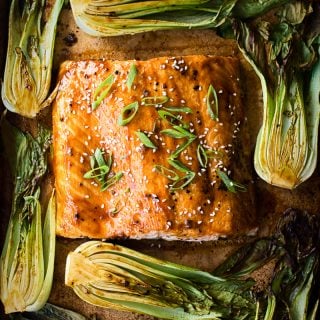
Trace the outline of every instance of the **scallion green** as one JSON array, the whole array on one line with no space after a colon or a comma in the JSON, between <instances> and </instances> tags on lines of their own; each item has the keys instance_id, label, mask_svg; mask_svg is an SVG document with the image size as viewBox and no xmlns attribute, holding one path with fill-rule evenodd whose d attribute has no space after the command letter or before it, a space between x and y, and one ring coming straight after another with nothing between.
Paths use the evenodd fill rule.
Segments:
<instances>
[{"instance_id":1,"label":"scallion green","mask_svg":"<svg viewBox=\"0 0 320 320\"><path fill-rule=\"evenodd\" d=\"M92 104L92 108L93 110L97 109L108 94L113 84L115 79L113 74L110 74L97 88L94 93L93 97L94 101Z\"/></svg>"},{"instance_id":2,"label":"scallion green","mask_svg":"<svg viewBox=\"0 0 320 320\"><path fill-rule=\"evenodd\" d=\"M216 172L219 177L224 184L228 191L232 192L233 193L237 193L238 191L242 192L246 192L247 191L247 187L231 179L226 173L219 169L217 169Z\"/></svg>"},{"instance_id":3,"label":"scallion green","mask_svg":"<svg viewBox=\"0 0 320 320\"><path fill-rule=\"evenodd\" d=\"M157 149L157 145L156 147L153 142L150 139L145 133L140 131L136 131L135 133L143 145L149 148L153 149Z\"/></svg>"},{"instance_id":4,"label":"scallion green","mask_svg":"<svg viewBox=\"0 0 320 320\"><path fill-rule=\"evenodd\" d=\"M120 126L124 126L131 122L135 116L139 108L139 103L137 102L133 102L123 108L120 115L118 119L118 123Z\"/></svg>"},{"instance_id":5,"label":"scallion green","mask_svg":"<svg viewBox=\"0 0 320 320\"><path fill-rule=\"evenodd\" d=\"M219 112L218 99L216 91L212 85L210 83L208 90L206 98L207 111L208 111L210 118L216 121L218 121L219 117Z\"/></svg>"},{"instance_id":6,"label":"scallion green","mask_svg":"<svg viewBox=\"0 0 320 320\"><path fill-rule=\"evenodd\" d=\"M135 64L133 62L130 67L129 73L127 79L126 84L129 90L130 90L134 81L136 77L138 72Z\"/></svg>"},{"instance_id":7,"label":"scallion green","mask_svg":"<svg viewBox=\"0 0 320 320\"><path fill-rule=\"evenodd\" d=\"M166 96L154 96L152 97L146 97L142 98L141 103L141 105L149 106L153 106L162 105L169 101L169 98Z\"/></svg>"},{"instance_id":8,"label":"scallion green","mask_svg":"<svg viewBox=\"0 0 320 320\"><path fill-rule=\"evenodd\" d=\"M176 181L179 180L179 175L174 171L161 165L155 165L154 167L156 172L160 172L159 173L167 178L172 181Z\"/></svg>"}]
</instances>

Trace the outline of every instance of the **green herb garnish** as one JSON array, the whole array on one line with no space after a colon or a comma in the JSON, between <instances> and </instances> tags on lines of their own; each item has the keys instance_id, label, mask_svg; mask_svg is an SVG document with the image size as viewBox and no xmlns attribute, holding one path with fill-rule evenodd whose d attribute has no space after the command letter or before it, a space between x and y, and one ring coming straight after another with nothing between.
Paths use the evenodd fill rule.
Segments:
<instances>
[{"instance_id":1,"label":"green herb garnish","mask_svg":"<svg viewBox=\"0 0 320 320\"><path fill-rule=\"evenodd\" d=\"M143 145L149 148L156 149L157 149L157 148L150 139L145 133L140 131L136 131L135 134L136 134Z\"/></svg>"},{"instance_id":2,"label":"green herb garnish","mask_svg":"<svg viewBox=\"0 0 320 320\"><path fill-rule=\"evenodd\" d=\"M217 121L218 119L218 99L217 94L213 86L210 84L206 98L207 109L210 117L212 119Z\"/></svg>"},{"instance_id":3,"label":"green herb garnish","mask_svg":"<svg viewBox=\"0 0 320 320\"><path fill-rule=\"evenodd\" d=\"M175 115L172 113L166 110L159 110L157 111L161 119L168 121L169 123L173 125L178 124L180 123L183 127L187 129L189 128L188 124L184 123L182 120L182 118L177 115Z\"/></svg>"},{"instance_id":4,"label":"green herb garnish","mask_svg":"<svg viewBox=\"0 0 320 320\"><path fill-rule=\"evenodd\" d=\"M123 176L123 172L119 172L114 175L110 177L103 183L101 187L101 191L105 191L106 190L118 182Z\"/></svg>"},{"instance_id":5,"label":"green herb garnish","mask_svg":"<svg viewBox=\"0 0 320 320\"><path fill-rule=\"evenodd\" d=\"M169 164L173 167L181 172L186 173L188 173L192 171L178 160L169 158L168 161Z\"/></svg>"},{"instance_id":6,"label":"green herb garnish","mask_svg":"<svg viewBox=\"0 0 320 320\"><path fill-rule=\"evenodd\" d=\"M154 96L152 97L146 97L142 98L141 104L147 106L152 106L165 104L170 99L166 96Z\"/></svg>"},{"instance_id":7,"label":"green herb garnish","mask_svg":"<svg viewBox=\"0 0 320 320\"><path fill-rule=\"evenodd\" d=\"M170 185L170 190L181 190L191 183L193 179L194 179L196 175L195 172L189 171L185 176L174 182Z\"/></svg>"},{"instance_id":8,"label":"green herb garnish","mask_svg":"<svg viewBox=\"0 0 320 320\"><path fill-rule=\"evenodd\" d=\"M161 133L169 136L176 139L189 138L196 138L196 136L189 131L184 128L183 127L174 125L173 128L174 129L165 129L161 131Z\"/></svg>"},{"instance_id":9,"label":"green herb garnish","mask_svg":"<svg viewBox=\"0 0 320 320\"><path fill-rule=\"evenodd\" d=\"M92 109L94 110L98 107L109 92L114 82L114 75L112 74L110 74L97 88L94 93L93 97L95 101L92 104Z\"/></svg>"},{"instance_id":10,"label":"green herb garnish","mask_svg":"<svg viewBox=\"0 0 320 320\"><path fill-rule=\"evenodd\" d=\"M131 64L129 72L126 83L129 90L130 90L137 74L137 69L135 64Z\"/></svg>"},{"instance_id":11,"label":"green herb garnish","mask_svg":"<svg viewBox=\"0 0 320 320\"><path fill-rule=\"evenodd\" d=\"M124 107L118 119L118 123L119 125L124 126L131 122L132 120L135 116L138 110L139 106L138 102L134 102Z\"/></svg>"},{"instance_id":12,"label":"green herb garnish","mask_svg":"<svg viewBox=\"0 0 320 320\"><path fill-rule=\"evenodd\" d=\"M156 171L170 180L175 181L179 180L179 176L176 172L161 165L155 165L154 167Z\"/></svg>"},{"instance_id":13,"label":"green herb garnish","mask_svg":"<svg viewBox=\"0 0 320 320\"><path fill-rule=\"evenodd\" d=\"M178 147L176 149L170 156L171 159L176 159L179 155L182 152L197 138L193 137L195 138L190 138L185 142Z\"/></svg>"},{"instance_id":14,"label":"green herb garnish","mask_svg":"<svg viewBox=\"0 0 320 320\"><path fill-rule=\"evenodd\" d=\"M230 177L224 172L219 169L216 170L217 174L229 191L235 193L238 191L242 192L246 192L247 191L247 187L241 184L230 179Z\"/></svg>"},{"instance_id":15,"label":"green herb garnish","mask_svg":"<svg viewBox=\"0 0 320 320\"><path fill-rule=\"evenodd\" d=\"M166 120L171 123L174 123L176 121L182 121L178 118L179 117L170 112L166 110L159 110L157 111L161 119Z\"/></svg>"},{"instance_id":16,"label":"green herb garnish","mask_svg":"<svg viewBox=\"0 0 320 320\"><path fill-rule=\"evenodd\" d=\"M110 173L113 160L111 153L106 161L104 157L104 153L101 149L97 148L94 153L90 158L90 162L91 170L88 171L82 176L86 179L94 179L98 181L101 187L101 191L104 191L117 182L123 175L121 172L116 174L113 176L108 178L109 173Z\"/></svg>"},{"instance_id":17,"label":"green herb garnish","mask_svg":"<svg viewBox=\"0 0 320 320\"><path fill-rule=\"evenodd\" d=\"M180 107L168 106L170 107L166 107L162 108L170 112L174 112L185 113L189 114L190 112L192 115L193 111L191 108L187 107Z\"/></svg>"},{"instance_id":18,"label":"green herb garnish","mask_svg":"<svg viewBox=\"0 0 320 320\"><path fill-rule=\"evenodd\" d=\"M210 149L205 148L201 145L199 144L197 148L197 157L201 167L206 168L208 163L208 159L215 158L221 158L223 157L223 153L221 151Z\"/></svg>"},{"instance_id":19,"label":"green herb garnish","mask_svg":"<svg viewBox=\"0 0 320 320\"><path fill-rule=\"evenodd\" d=\"M199 162L201 166L201 167L206 168L207 166L208 161L208 157L206 151L202 146L202 145L199 144L197 148L197 157Z\"/></svg>"}]
</instances>

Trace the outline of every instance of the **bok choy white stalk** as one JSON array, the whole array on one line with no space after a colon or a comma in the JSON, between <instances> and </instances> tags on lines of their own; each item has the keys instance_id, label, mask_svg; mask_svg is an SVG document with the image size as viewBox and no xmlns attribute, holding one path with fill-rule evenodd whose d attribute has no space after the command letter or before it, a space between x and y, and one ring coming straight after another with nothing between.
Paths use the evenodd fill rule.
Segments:
<instances>
[{"instance_id":1,"label":"bok choy white stalk","mask_svg":"<svg viewBox=\"0 0 320 320\"><path fill-rule=\"evenodd\" d=\"M50 199L44 221L42 223L42 209L40 203L40 184L47 169L47 153L50 143L50 132L40 127L38 135L35 139L30 134L25 134L10 125L7 121L3 121L2 126L3 139L7 157L10 161L11 168L14 179L14 188L11 212L4 245L0 260L0 297L7 314L20 311L32 311L39 310L46 302L50 294L53 276L55 245L55 199L53 195Z\"/></svg>"},{"instance_id":2,"label":"bok choy white stalk","mask_svg":"<svg viewBox=\"0 0 320 320\"><path fill-rule=\"evenodd\" d=\"M284 188L291 189L296 187L311 176L316 166L317 160L318 128L319 124L320 106L319 98L320 92L320 85L319 36L320 32L319 9L319 4L305 1L294 1L277 12L280 20L276 23L270 23L263 21L251 29L248 24L238 21L236 27L238 43L242 52L252 66L259 77L262 85L264 108L262 125L257 140L254 161L256 171L260 177L269 183Z\"/></svg>"},{"instance_id":3,"label":"bok choy white stalk","mask_svg":"<svg viewBox=\"0 0 320 320\"><path fill-rule=\"evenodd\" d=\"M2 99L6 108L11 111L26 117L33 118L40 110L48 105L52 98L47 98L50 88L52 64L55 39L56 27L58 19L64 0L57 0L53 2L51 11L44 25L46 0L40 0L13 0L11 4L9 18L8 46L4 78L2 86Z\"/></svg>"}]
</instances>

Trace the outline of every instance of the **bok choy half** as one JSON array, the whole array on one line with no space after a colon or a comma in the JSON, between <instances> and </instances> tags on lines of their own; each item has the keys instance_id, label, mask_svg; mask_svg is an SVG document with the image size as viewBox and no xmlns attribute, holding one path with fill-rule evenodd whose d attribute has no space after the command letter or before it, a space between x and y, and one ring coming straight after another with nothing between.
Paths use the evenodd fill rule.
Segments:
<instances>
[{"instance_id":1,"label":"bok choy half","mask_svg":"<svg viewBox=\"0 0 320 320\"><path fill-rule=\"evenodd\" d=\"M2 135L7 157L10 161L11 169L14 181L14 188L11 212L4 245L0 260L0 297L7 314L20 311L32 311L39 310L46 302L50 294L53 276L55 245L55 199L53 195L50 199L44 221L42 223L42 208L40 204L40 185L47 170L47 154L51 140L51 133L40 126L38 134L34 139L30 134L23 133L4 120L2 124Z\"/></svg>"},{"instance_id":2,"label":"bok choy half","mask_svg":"<svg viewBox=\"0 0 320 320\"><path fill-rule=\"evenodd\" d=\"M300 211L289 209L283 215L273 236L256 240L243 246L211 273L161 260L152 257L121 246L99 241L90 241L82 244L67 256L65 283L82 299L91 304L103 307L142 313L165 319L181 320L196 319L214 319L237 320L243 319L266 320L315 320L319 314L318 310L320 291L316 281L320 275L320 245L319 218ZM254 290L255 281L250 278L252 272L272 261L276 264L269 286L263 291Z\"/></svg>"},{"instance_id":3,"label":"bok choy half","mask_svg":"<svg viewBox=\"0 0 320 320\"><path fill-rule=\"evenodd\" d=\"M278 11L278 23L272 23L261 21L253 27L241 21L236 21L236 28L237 38L240 49L259 77L262 85L264 108L262 126L258 136L255 150L254 163L256 171L261 178L271 184L288 189L294 188L311 176L316 166L317 160L318 128L319 124L320 104L319 98L320 92L320 69L319 52L320 16L319 3L304 1L293 1Z\"/></svg>"},{"instance_id":4,"label":"bok choy half","mask_svg":"<svg viewBox=\"0 0 320 320\"><path fill-rule=\"evenodd\" d=\"M191 29L216 28L224 24L227 18L233 15L239 18L246 18L258 16L267 11L282 4L289 2L291 0L262 0L258 1L254 0L166 0L162 1L154 0L143 1L127 0L114 0L110 1L92 0L70 0L74 17L77 24L82 30L91 35L96 36L115 36L127 34L133 34L150 31L174 29Z\"/></svg>"},{"instance_id":5,"label":"bok choy half","mask_svg":"<svg viewBox=\"0 0 320 320\"><path fill-rule=\"evenodd\" d=\"M29 118L35 117L38 112L52 101L50 97L46 100L50 89L52 64L57 21L64 2L64 0L59 0L53 1L52 8L44 25L46 1L42 0L25 0L21 1L17 0L12 0L9 15L9 23L8 44L5 71L2 87L2 99L5 106L8 110Z\"/></svg>"}]
</instances>

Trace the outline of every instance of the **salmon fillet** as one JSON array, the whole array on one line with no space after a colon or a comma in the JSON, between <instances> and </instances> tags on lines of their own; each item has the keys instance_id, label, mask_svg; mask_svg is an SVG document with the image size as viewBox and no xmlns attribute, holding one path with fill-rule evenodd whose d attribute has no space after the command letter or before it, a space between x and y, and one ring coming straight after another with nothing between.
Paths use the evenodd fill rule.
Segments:
<instances>
[{"instance_id":1,"label":"salmon fillet","mask_svg":"<svg viewBox=\"0 0 320 320\"><path fill-rule=\"evenodd\" d=\"M157 238L187 240L213 240L219 237L244 235L255 231L255 210L252 183L249 145L241 96L239 63L237 59L228 57L194 56L156 58L146 61L92 61L66 62L61 66L59 91L53 106L54 172L57 197L57 234L69 238L85 237L96 238Z\"/></svg>"}]
</instances>

